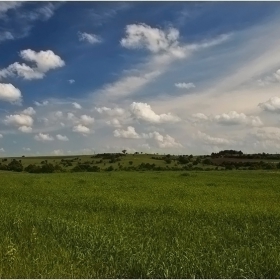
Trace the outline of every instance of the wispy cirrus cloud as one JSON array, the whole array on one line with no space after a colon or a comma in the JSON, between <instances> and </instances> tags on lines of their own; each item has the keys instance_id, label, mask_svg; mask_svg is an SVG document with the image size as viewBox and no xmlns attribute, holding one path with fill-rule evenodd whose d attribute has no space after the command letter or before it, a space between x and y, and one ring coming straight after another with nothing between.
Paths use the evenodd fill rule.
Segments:
<instances>
[{"instance_id":1,"label":"wispy cirrus cloud","mask_svg":"<svg viewBox=\"0 0 280 280\"><path fill-rule=\"evenodd\" d=\"M0 21L2 28L0 26L0 43L9 40L13 40L21 38L28 36L33 28L36 21L46 21L51 18L54 14L56 9L63 5L63 2L46 2L43 4L28 2L5 1L0 3ZM11 11L9 15L6 14Z\"/></svg>"}]
</instances>

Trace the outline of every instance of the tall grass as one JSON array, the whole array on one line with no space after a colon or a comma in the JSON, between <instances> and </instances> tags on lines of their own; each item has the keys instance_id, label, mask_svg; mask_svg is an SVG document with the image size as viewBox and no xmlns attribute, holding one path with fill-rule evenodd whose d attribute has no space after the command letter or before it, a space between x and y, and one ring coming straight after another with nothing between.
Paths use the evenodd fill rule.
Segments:
<instances>
[{"instance_id":1,"label":"tall grass","mask_svg":"<svg viewBox=\"0 0 280 280\"><path fill-rule=\"evenodd\" d=\"M263 172L232 172L193 172L183 176L177 172L149 173L127 172L99 173L33 175L22 173L1 173L0 202L0 278L280 278L280 205L280 173Z\"/></svg>"}]
</instances>

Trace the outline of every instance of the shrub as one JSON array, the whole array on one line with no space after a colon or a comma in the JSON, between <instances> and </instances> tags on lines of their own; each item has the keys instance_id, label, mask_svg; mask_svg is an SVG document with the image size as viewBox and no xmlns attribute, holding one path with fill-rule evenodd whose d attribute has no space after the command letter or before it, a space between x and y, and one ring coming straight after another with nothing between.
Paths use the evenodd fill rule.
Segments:
<instances>
[{"instance_id":1,"label":"shrub","mask_svg":"<svg viewBox=\"0 0 280 280\"><path fill-rule=\"evenodd\" d=\"M23 167L22 163L14 159L8 164L8 170L12 171L21 172L23 171Z\"/></svg>"}]
</instances>

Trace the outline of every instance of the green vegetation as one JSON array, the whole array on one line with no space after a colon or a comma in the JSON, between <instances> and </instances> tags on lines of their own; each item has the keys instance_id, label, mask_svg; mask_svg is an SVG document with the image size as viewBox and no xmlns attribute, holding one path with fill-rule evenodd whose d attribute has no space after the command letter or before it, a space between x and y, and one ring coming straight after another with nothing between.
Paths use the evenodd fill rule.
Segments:
<instances>
[{"instance_id":1,"label":"green vegetation","mask_svg":"<svg viewBox=\"0 0 280 280\"><path fill-rule=\"evenodd\" d=\"M198 156L188 155L169 155L141 154L137 153L131 154L126 154L126 150L123 150L122 153L110 153L82 156L38 157L4 158L0 160L0 170L20 172L37 173L72 172L98 172L103 171L107 172L114 171L200 171L223 170L257 170L280 169L280 155L276 154L273 155L264 153L248 155L244 154L240 151L229 150L225 150L218 153L212 153L211 156L207 155Z\"/></svg>"},{"instance_id":2,"label":"green vegetation","mask_svg":"<svg viewBox=\"0 0 280 280\"><path fill-rule=\"evenodd\" d=\"M0 198L0 278L280 278L280 205L280 173L276 171L243 171L223 172L209 171L159 172L155 171L75 173L33 174L22 172L1 171ZM122 166L133 166L141 164L142 160L125 155L121 159ZM96 166L100 158L79 157L69 169L73 168L79 160L83 162L93 160ZM24 168L31 164L37 164L36 159L24 158L22 164ZM54 165L60 161L56 158L45 159ZM118 165L119 161L106 164L105 168ZM149 155L149 163L154 164ZM166 164L162 159L157 161ZM6 163L11 163L9 158Z\"/></svg>"}]
</instances>

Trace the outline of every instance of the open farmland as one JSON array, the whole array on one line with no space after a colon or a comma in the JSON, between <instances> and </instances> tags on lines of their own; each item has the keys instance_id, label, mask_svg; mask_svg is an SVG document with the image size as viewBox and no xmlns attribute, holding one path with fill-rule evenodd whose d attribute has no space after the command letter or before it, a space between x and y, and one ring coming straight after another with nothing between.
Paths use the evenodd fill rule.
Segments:
<instances>
[{"instance_id":1,"label":"open farmland","mask_svg":"<svg viewBox=\"0 0 280 280\"><path fill-rule=\"evenodd\" d=\"M123 172L31 174L1 171L0 200L0 278L280 278L280 204L280 173L276 171L178 172L139 172Z\"/></svg>"}]
</instances>

